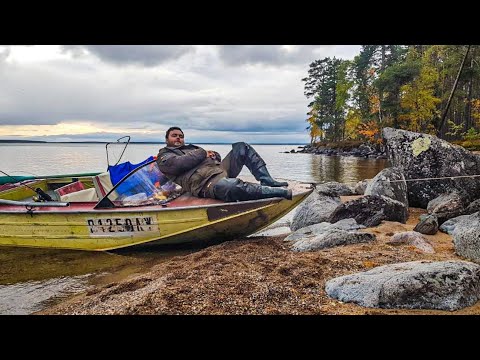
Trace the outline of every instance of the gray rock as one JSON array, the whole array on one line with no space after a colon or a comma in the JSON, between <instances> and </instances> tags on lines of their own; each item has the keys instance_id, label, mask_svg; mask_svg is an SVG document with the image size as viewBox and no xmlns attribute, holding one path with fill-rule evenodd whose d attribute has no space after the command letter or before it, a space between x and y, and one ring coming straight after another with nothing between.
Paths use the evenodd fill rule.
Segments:
<instances>
[{"instance_id":1,"label":"gray rock","mask_svg":"<svg viewBox=\"0 0 480 360\"><path fill-rule=\"evenodd\" d=\"M339 229L332 228L319 235L303 239L298 241L292 245L292 250L297 252L317 250L343 245L353 244L357 243L370 242L375 240L376 236L373 234L361 232L349 232Z\"/></svg>"},{"instance_id":2,"label":"gray rock","mask_svg":"<svg viewBox=\"0 0 480 360\"><path fill-rule=\"evenodd\" d=\"M431 244L418 232L414 231L406 231L408 232L403 232L393 235L388 244L395 245L400 245L407 244L413 246L421 251L425 253L435 253L435 251Z\"/></svg>"},{"instance_id":3,"label":"gray rock","mask_svg":"<svg viewBox=\"0 0 480 360\"><path fill-rule=\"evenodd\" d=\"M362 180L357 183L354 188L354 192L359 195L364 195L366 189L371 179L364 179L366 180Z\"/></svg>"},{"instance_id":4,"label":"gray rock","mask_svg":"<svg viewBox=\"0 0 480 360\"><path fill-rule=\"evenodd\" d=\"M424 234L431 235L437 234L438 230L438 220L435 214L432 215L422 216L421 215L420 222L415 226L414 231Z\"/></svg>"},{"instance_id":5,"label":"gray rock","mask_svg":"<svg viewBox=\"0 0 480 360\"><path fill-rule=\"evenodd\" d=\"M480 199L476 199L478 200L475 200L468 205L466 210L466 214L472 214L476 212L480 211Z\"/></svg>"},{"instance_id":6,"label":"gray rock","mask_svg":"<svg viewBox=\"0 0 480 360\"><path fill-rule=\"evenodd\" d=\"M428 202L427 206L427 210L429 214L435 214L438 220L438 223L441 224L447 220L461 215L465 213L466 209L466 205L468 201L468 197L464 194L458 191L454 191L450 193L443 194Z\"/></svg>"},{"instance_id":7,"label":"gray rock","mask_svg":"<svg viewBox=\"0 0 480 360\"><path fill-rule=\"evenodd\" d=\"M315 236L319 235L331 229L340 229L346 231L350 231L365 228L365 226L356 223L355 219L345 219L333 224L328 222L324 222L304 227L295 231L286 237L283 241L296 241L303 238Z\"/></svg>"},{"instance_id":8,"label":"gray rock","mask_svg":"<svg viewBox=\"0 0 480 360\"><path fill-rule=\"evenodd\" d=\"M331 197L320 194L314 191L313 193L309 195L305 201L298 207L292 220L290 227L292 231L294 231L307 226L327 221L331 214L341 202L340 198L336 197Z\"/></svg>"},{"instance_id":9,"label":"gray rock","mask_svg":"<svg viewBox=\"0 0 480 360\"><path fill-rule=\"evenodd\" d=\"M384 128L382 132L391 165L402 169L406 180L427 178L431 180L407 181L409 206L426 208L428 202L442 194L451 192L455 190L464 190L472 200L480 197L480 182L476 178L432 179L430 178L476 175L480 166L480 156L474 154L460 146L454 145L431 135L390 128Z\"/></svg>"},{"instance_id":10,"label":"gray rock","mask_svg":"<svg viewBox=\"0 0 480 360\"><path fill-rule=\"evenodd\" d=\"M327 183L319 184L316 186L316 190L318 193L333 197L355 195L355 194L354 190L347 185L342 183L336 182L325 182Z\"/></svg>"},{"instance_id":11,"label":"gray rock","mask_svg":"<svg viewBox=\"0 0 480 360\"><path fill-rule=\"evenodd\" d=\"M466 219L460 222L456 225L452 235L455 251L459 255L480 264L480 212L476 213L471 215Z\"/></svg>"},{"instance_id":12,"label":"gray rock","mask_svg":"<svg viewBox=\"0 0 480 360\"><path fill-rule=\"evenodd\" d=\"M470 216L468 215L462 215L454 218L449 219L439 226L439 230L450 235L452 235L455 228L460 222L464 221L468 221L468 220Z\"/></svg>"},{"instance_id":13,"label":"gray rock","mask_svg":"<svg viewBox=\"0 0 480 360\"><path fill-rule=\"evenodd\" d=\"M365 191L365 195L374 195L385 196L403 203L408 209L407 186L402 169L398 168L385 168L376 175L368 185Z\"/></svg>"},{"instance_id":14,"label":"gray rock","mask_svg":"<svg viewBox=\"0 0 480 360\"><path fill-rule=\"evenodd\" d=\"M445 261L435 262L415 261L410 262L386 265L364 272L338 277L328 281L325 287L326 293L331 297L344 302L353 302L364 307L422 309L457 310L475 304L480 298L480 265L463 261Z\"/></svg>"},{"instance_id":15,"label":"gray rock","mask_svg":"<svg viewBox=\"0 0 480 360\"><path fill-rule=\"evenodd\" d=\"M382 220L397 221L405 224L408 217L408 210L404 204L400 202L384 196L366 195L364 197L346 202L338 206L333 212L327 222L335 223L340 220L348 218L354 218L358 224L364 225L367 227L372 227L380 224Z\"/></svg>"}]
</instances>

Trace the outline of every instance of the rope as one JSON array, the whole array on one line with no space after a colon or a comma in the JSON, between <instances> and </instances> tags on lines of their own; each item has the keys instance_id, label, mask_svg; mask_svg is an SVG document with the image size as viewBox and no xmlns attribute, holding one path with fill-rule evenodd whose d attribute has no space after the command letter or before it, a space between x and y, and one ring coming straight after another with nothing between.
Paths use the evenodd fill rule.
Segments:
<instances>
[{"instance_id":1,"label":"rope","mask_svg":"<svg viewBox=\"0 0 480 360\"><path fill-rule=\"evenodd\" d=\"M385 179L387 180L380 180L383 181L395 182L410 181L424 181L431 180L450 179L460 178L475 177L479 177L480 175L458 175L460 176L442 177L422 178L413 179L395 180L391 180Z\"/></svg>"},{"instance_id":2,"label":"rope","mask_svg":"<svg viewBox=\"0 0 480 360\"><path fill-rule=\"evenodd\" d=\"M480 175L460 175L458 176L442 177L420 178L414 179L394 180L384 179L386 180L379 179L379 181L396 182L401 182L406 181L404 182L415 181L426 181L435 180L448 179L463 178L476 177L480 177ZM311 182L307 182L289 179L283 178L277 178L279 179L289 181L293 181L307 184L320 185L324 183ZM349 184L356 184L359 182L346 182L342 184L344 184L348 185Z\"/></svg>"}]
</instances>

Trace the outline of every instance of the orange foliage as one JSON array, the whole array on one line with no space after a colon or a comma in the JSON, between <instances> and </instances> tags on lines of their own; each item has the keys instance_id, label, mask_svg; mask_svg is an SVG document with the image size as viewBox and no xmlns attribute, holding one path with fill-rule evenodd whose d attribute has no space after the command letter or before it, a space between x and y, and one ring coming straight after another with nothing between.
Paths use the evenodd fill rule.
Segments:
<instances>
[{"instance_id":1,"label":"orange foliage","mask_svg":"<svg viewBox=\"0 0 480 360\"><path fill-rule=\"evenodd\" d=\"M358 127L358 133L362 135L365 139L366 140L371 143L380 143L382 139L379 139L380 129L378 125L375 121L369 121L369 122L361 124Z\"/></svg>"}]
</instances>

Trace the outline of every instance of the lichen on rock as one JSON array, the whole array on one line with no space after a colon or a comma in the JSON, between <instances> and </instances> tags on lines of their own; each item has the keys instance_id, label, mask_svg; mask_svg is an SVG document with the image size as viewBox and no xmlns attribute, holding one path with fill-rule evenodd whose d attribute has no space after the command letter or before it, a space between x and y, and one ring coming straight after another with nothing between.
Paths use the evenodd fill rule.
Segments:
<instances>
[{"instance_id":1,"label":"lichen on rock","mask_svg":"<svg viewBox=\"0 0 480 360\"><path fill-rule=\"evenodd\" d=\"M416 157L421 153L428 150L429 149L431 144L431 140L427 137L420 137L413 141L411 146L412 148L413 155Z\"/></svg>"}]
</instances>

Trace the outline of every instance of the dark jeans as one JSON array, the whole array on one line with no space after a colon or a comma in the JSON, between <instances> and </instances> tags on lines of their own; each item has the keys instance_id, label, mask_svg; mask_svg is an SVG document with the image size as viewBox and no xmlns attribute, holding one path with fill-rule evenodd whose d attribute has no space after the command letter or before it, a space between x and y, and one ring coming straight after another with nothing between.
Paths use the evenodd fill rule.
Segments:
<instances>
[{"instance_id":1,"label":"dark jeans","mask_svg":"<svg viewBox=\"0 0 480 360\"><path fill-rule=\"evenodd\" d=\"M209 190L207 196L229 202L234 201L240 201L257 199L265 197L261 192L261 186L257 184L247 183L237 178L245 164L254 177L257 169L266 165L264 161L252 146L244 142L232 143L232 149L222 161L221 166L227 173L227 178L219 178L214 181L215 185Z\"/></svg>"},{"instance_id":2,"label":"dark jeans","mask_svg":"<svg viewBox=\"0 0 480 360\"><path fill-rule=\"evenodd\" d=\"M232 149L222 161L221 164L222 168L227 171L228 178L236 178L240 173L244 165L254 174L255 170L261 167L266 165L264 161L260 156L255 150L255 149L248 144L244 142L239 142L232 144Z\"/></svg>"}]
</instances>

